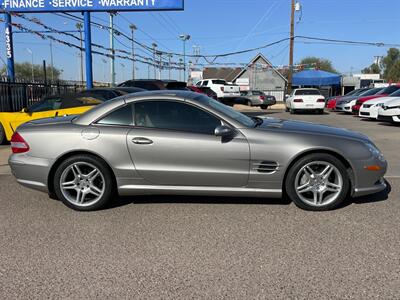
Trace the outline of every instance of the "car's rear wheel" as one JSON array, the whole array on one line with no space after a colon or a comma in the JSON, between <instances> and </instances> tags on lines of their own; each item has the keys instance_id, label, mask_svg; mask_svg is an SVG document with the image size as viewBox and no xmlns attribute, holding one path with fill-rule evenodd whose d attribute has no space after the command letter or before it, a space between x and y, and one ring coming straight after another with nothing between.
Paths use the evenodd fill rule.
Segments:
<instances>
[{"instance_id":1,"label":"car's rear wheel","mask_svg":"<svg viewBox=\"0 0 400 300\"><path fill-rule=\"evenodd\" d=\"M261 105L260 108L264 110L268 109L268 105Z\"/></svg>"},{"instance_id":2,"label":"car's rear wheel","mask_svg":"<svg viewBox=\"0 0 400 300\"><path fill-rule=\"evenodd\" d=\"M285 111L288 112L291 110L286 106L285 107Z\"/></svg>"},{"instance_id":3,"label":"car's rear wheel","mask_svg":"<svg viewBox=\"0 0 400 300\"><path fill-rule=\"evenodd\" d=\"M290 199L299 207L306 210L319 211L331 210L338 207L345 199L348 194L350 186L350 182L347 170L343 163L335 157L329 154L320 153L322 154L310 154L298 160L289 171L285 183L286 192Z\"/></svg>"},{"instance_id":4,"label":"car's rear wheel","mask_svg":"<svg viewBox=\"0 0 400 300\"><path fill-rule=\"evenodd\" d=\"M297 111L295 109L291 108L290 109L290 114L296 114Z\"/></svg>"},{"instance_id":5,"label":"car's rear wheel","mask_svg":"<svg viewBox=\"0 0 400 300\"><path fill-rule=\"evenodd\" d=\"M7 140L6 136L5 131L1 123L0 124L0 145L1 145L5 144Z\"/></svg>"},{"instance_id":6,"label":"car's rear wheel","mask_svg":"<svg viewBox=\"0 0 400 300\"><path fill-rule=\"evenodd\" d=\"M58 198L62 200L64 204L73 209L80 211L90 211L99 209L105 206L113 195L114 189L114 182L112 173L104 162L95 156L89 155L77 155L67 159L60 164L55 173L54 180L54 189Z\"/></svg>"}]
</instances>

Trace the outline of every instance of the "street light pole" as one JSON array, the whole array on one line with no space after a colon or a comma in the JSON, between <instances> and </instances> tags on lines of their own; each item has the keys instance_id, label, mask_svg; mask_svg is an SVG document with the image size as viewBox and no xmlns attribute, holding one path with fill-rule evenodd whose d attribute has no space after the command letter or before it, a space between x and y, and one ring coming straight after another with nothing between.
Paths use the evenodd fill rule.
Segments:
<instances>
[{"instance_id":1,"label":"street light pole","mask_svg":"<svg viewBox=\"0 0 400 300\"><path fill-rule=\"evenodd\" d=\"M114 24L113 20L114 16L114 12L110 12L109 15L109 33L110 45L111 53L110 62L111 66L110 70L111 80L111 87L114 87L115 85L115 59L114 40Z\"/></svg>"},{"instance_id":2,"label":"street light pole","mask_svg":"<svg viewBox=\"0 0 400 300\"><path fill-rule=\"evenodd\" d=\"M186 50L186 40L187 42L190 38L190 35L186 34L183 34L178 37L183 41L183 55L184 73L184 77L183 81L186 81Z\"/></svg>"},{"instance_id":3,"label":"street light pole","mask_svg":"<svg viewBox=\"0 0 400 300\"><path fill-rule=\"evenodd\" d=\"M50 38L50 57L51 73L51 82L55 81L54 80L54 68L53 53L52 41Z\"/></svg>"},{"instance_id":4,"label":"street light pole","mask_svg":"<svg viewBox=\"0 0 400 300\"><path fill-rule=\"evenodd\" d=\"M152 44L153 50L153 57L154 73L154 78L155 80L157 76L156 63L156 48L159 46L155 43Z\"/></svg>"},{"instance_id":5,"label":"street light pole","mask_svg":"<svg viewBox=\"0 0 400 300\"><path fill-rule=\"evenodd\" d=\"M32 84L35 80L34 75L34 62L33 53L31 49L30 48L26 48L27 52L31 54L31 68Z\"/></svg>"},{"instance_id":6,"label":"street light pole","mask_svg":"<svg viewBox=\"0 0 400 300\"><path fill-rule=\"evenodd\" d=\"M132 41L132 80L136 79L135 78L135 56L134 39L134 33L137 28L134 24L130 24L131 33Z\"/></svg>"},{"instance_id":7,"label":"street light pole","mask_svg":"<svg viewBox=\"0 0 400 300\"><path fill-rule=\"evenodd\" d=\"M83 61L83 45L82 28L83 27L82 23L76 23L76 28L78 29L80 36L80 74L81 84L83 87L84 83L83 72L84 72Z\"/></svg>"},{"instance_id":8,"label":"street light pole","mask_svg":"<svg viewBox=\"0 0 400 300\"><path fill-rule=\"evenodd\" d=\"M289 60L289 64L288 81L288 85L287 90L288 94L290 94L292 89L293 69L293 65L294 45L294 26L295 6L295 0L291 0L291 10L290 29L290 43Z\"/></svg>"}]
</instances>

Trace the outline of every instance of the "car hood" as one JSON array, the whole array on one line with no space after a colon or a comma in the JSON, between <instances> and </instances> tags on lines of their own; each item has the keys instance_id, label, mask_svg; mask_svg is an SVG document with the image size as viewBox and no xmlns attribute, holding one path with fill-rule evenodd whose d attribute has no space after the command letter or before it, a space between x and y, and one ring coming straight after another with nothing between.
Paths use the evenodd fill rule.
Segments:
<instances>
[{"instance_id":1,"label":"car hood","mask_svg":"<svg viewBox=\"0 0 400 300\"><path fill-rule=\"evenodd\" d=\"M368 105L369 104L386 103L390 101L399 100L400 98L400 97L384 97L380 98L377 98L370 100L367 101Z\"/></svg>"},{"instance_id":2,"label":"car hood","mask_svg":"<svg viewBox=\"0 0 400 300\"><path fill-rule=\"evenodd\" d=\"M362 97L361 96L358 100L362 101L363 102L374 99L382 98L388 96L387 94L381 94L379 95L373 95Z\"/></svg>"},{"instance_id":3,"label":"car hood","mask_svg":"<svg viewBox=\"0 0 400 300\"><path fill-rule=\"evenodd\" d=\"M309 122L278 119L272 118L263 119L264 123L255 129L260 130L274 130L288 132L296 132L304 134L304 133L320 135L326 135L338 137L355 139L365 141L369 141L368 136L358 132L353 131L343 128L339 128L322 124L313 123Z\"/></svg>"}]
</instances>

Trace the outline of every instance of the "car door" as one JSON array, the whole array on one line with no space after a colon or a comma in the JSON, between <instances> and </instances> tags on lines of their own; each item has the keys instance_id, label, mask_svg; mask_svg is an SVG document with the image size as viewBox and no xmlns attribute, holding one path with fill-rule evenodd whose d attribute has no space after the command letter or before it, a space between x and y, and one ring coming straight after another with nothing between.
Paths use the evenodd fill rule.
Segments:
<instances>
[{"instance_id":1,"label":"car door","mask_svg":"<svg viewBox=\"0 0 400 300\"><path fill-rule=\"evenodd\" d=\"M222 120L196 106L177 100L149 100L134 103L134 115L135 125L127 135L127 143L131 157L137 171L143 179L152 184L161 185L188 186L208 186L243 187L247 185L249 173L249 146L245 137L239 132L227 141L214 135L215 128L221 124Z\"/></svg>"}]
</instances>

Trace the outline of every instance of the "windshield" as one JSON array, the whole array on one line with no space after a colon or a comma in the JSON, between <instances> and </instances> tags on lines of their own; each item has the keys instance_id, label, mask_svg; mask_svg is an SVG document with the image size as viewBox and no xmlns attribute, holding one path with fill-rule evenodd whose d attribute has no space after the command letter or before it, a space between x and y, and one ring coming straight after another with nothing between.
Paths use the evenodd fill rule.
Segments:
<instances>
[{"instance_id":1,"label":"windshield","mask_svg":"<svg viewBox=\"0 0 400 300\"><path fill-rule=\"evenodd\" d=\"M361 89L357 90L354 94L351 95L354 96L358 96L365 92L369 90L369 88L363 88L365 89Z\"/></svg>"},{"instance_id":2,"label":"windshield","mask_svg":"<svg viewBox=\"0 0 400 300\"><path fill-rule=\"evenodd\" d=\"M394 86L389 86L385 88L380 92L379 91L378 95L384 95L388 94L388 95L393 93L400 89L400 87L396 85L392 85Z\"/></svg>"},{"instance_id":3,"label":"windshield","mask_svg":"<svg viewBox=\"0 0 400 300\"><path fill-rule=\"evenodd\" d=\"M374 95L381 91L384 88L375 88L368 90L362 93L360 96L367 96Z\"/></svg>"},{"instance_id":4,"label":"windshield","mask_svg":"<svg viewBox=\"0 0 400 300\"><path fill-rule=\"evenodd\" d=\"M194 98L197 100L204 104L205 104L213 108L219 112L235 120L243 125L247 127L253 127L255 124L254 120L247 116L237 111L232 108L204 95L205 96L201 96Z\"/></svg>"},{"instance_id":5,"label":"windshield","mask_svg":"<svg viewBox=\"0 0 400 300\"><path fill-rule=\"evenodd\" d=\"M389 95L392 97L399 97L400 95L400 89L396 91L393 93Z\"/></svg>"}]
</instances>

